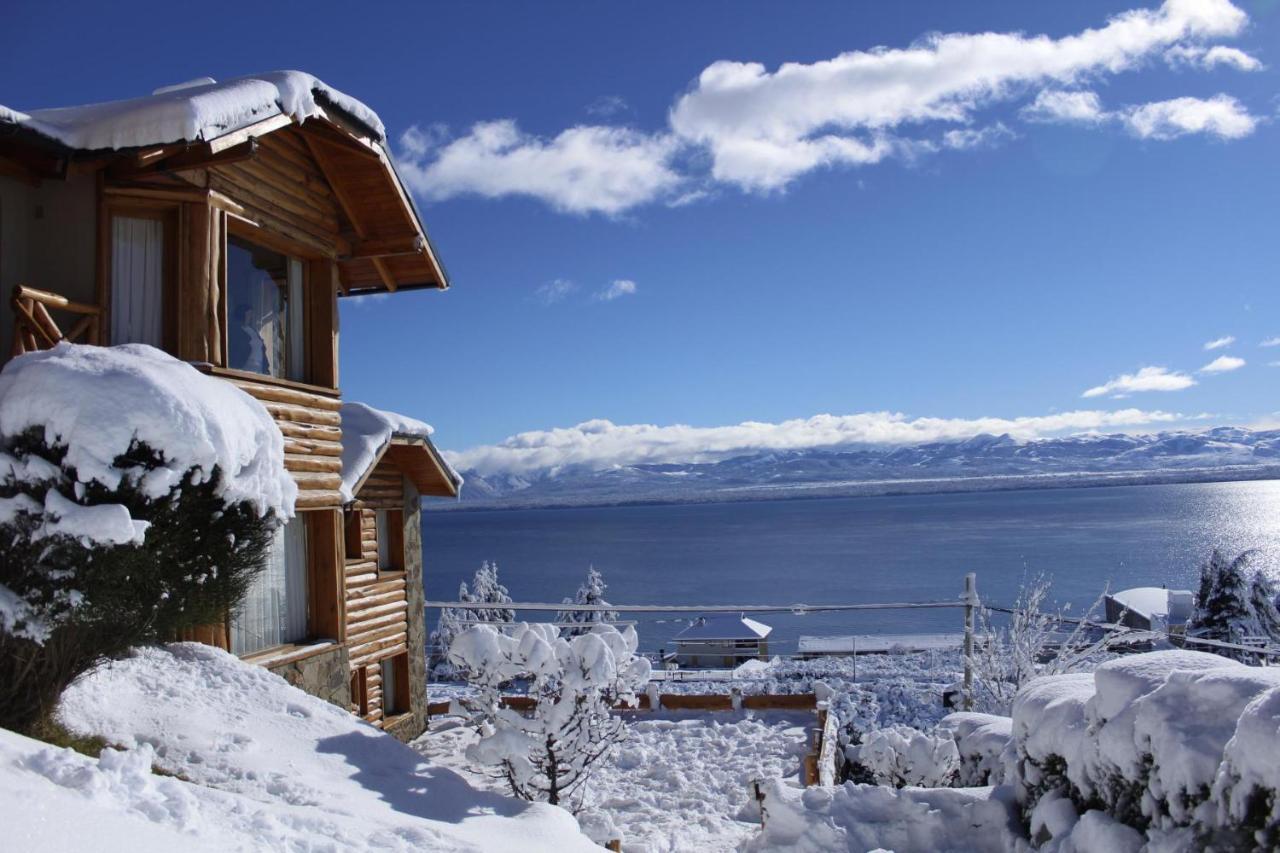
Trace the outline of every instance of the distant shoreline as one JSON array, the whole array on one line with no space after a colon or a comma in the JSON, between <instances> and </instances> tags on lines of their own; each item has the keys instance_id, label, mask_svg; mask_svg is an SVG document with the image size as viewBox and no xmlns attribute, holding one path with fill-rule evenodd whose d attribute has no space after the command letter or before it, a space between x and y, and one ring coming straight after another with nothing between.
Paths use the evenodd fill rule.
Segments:
<instances>
[{"instance_id":1,"label":"distant shoreline","mask_svg":"<svg viewBox=\"0 0 1280 853\"><path fill-rule=\"evenodd\" d=\"M779 486L751 485L680 496L658 495L618 500L565 497L522 502L517 499L474 502L423 502L425 512L466 512L688 505L839 498L1022 491L1195 483L1236 482L1280 479L1280 465L1243 465L1183 469L978 476L968 477L799 483Z\"/></svg>"}]
</instances>

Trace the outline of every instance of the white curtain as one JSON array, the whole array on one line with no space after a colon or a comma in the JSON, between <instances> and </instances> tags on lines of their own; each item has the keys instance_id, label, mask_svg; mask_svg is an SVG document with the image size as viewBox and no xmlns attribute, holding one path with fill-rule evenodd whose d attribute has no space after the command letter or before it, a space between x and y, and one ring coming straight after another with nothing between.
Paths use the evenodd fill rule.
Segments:
<instances>
[{"instance_id":1,"label":"white curtain","mask_svg":"<svg viewBox=\"0 0 1280 853\"><path fill-rule=\"evenodd\" d=\"M376 529L378 556L378 569L384 570L392 567L390 547L391 540L388 510L377 510L375 514L376 520Z\"/></svg>"},{"instance_id":2,"label":"white curtain","mask_svg":"<svg viewBox=\"0 0 1280 853\"><path fill-rule=\"evenodd\" d=\"M381 662L382 698L382 704L384 716L398 712L400 707L397 692L395 658L386 658Z\"/></svg>"},{"instance_id":3,"label":"white curtain","mask_svg":"<svg viewBox=\"0 0 1280 853\"><path fill-rule=\"evenodd\" d=\"M113 216L112 221L111 344L144 343L159 347L163 344L163 296L162 289L163 265L164 223L160 220Z\"/></svg>"},{"instance_id":4,"label":"white curtain","mask_svg":"<svg viewBox=\"0 0 1280 853\"><path fill-rule=\"evenodd\" d=\"M242 655L304 639L308 636L308 583L305 524L302 518L296 518L279 530L270 547L265 567L258 575L232 622L231 639L233 653Z\"/></svg>"},{"instance_id":5,"label":"white curtain","mask_svg":"<svg viewBox=\"0 0 1280 853\"><path fill-rule=\"evenodd\" d=\"M285 321L287 330L288 353L287 368L287 378L300 381L305 379L304 333L303 277L302 262L298 259L291 256L288 260L288 290Z\"/></svg>"}]
</instances>

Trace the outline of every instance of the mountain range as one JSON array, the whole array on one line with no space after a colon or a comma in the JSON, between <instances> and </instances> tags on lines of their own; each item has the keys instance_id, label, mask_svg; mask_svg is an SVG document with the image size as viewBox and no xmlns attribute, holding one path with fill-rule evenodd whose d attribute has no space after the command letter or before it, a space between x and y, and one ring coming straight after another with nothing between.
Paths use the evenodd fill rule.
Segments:
<instances>
[{"instance_id":1,"label":"mountain range","mask_svg":"<svg viewBox=\"0 0 1280 853\"><path fill-rule=\"evenodd\" d=\"M1238 427L1221 427L1202 431L1175 431L1144 435L1094 434L1020 441L1008 435L979 435L966 440L893 447L860 447L748 453L712 462L635 464L600 468L582 465L522 474L461 471L466 480L462 500L455 504L436 503L432 508L445 509L602 505L698 502L1080 486L1091 485L1280 478L1280 430L1254 430Z\"/></svg>"}]
</instances>

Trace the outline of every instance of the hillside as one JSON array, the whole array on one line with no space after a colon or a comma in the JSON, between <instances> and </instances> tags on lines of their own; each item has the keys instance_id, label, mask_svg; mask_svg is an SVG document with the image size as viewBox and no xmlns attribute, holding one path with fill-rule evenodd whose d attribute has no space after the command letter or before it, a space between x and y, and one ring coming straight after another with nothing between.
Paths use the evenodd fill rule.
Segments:
<instances>
[{"instance_id":1,"label":"hillside","mask_svg":"<svg viewBox=\"0 0 1280 853\"><path fill-rule=\"evenodd\" d=\"M1143 435L1098 434L1020 441L1006 435L980 435L964 441L929 443L904 447L858 447L749 454L712 462L643 464L599 469L577 466L520 475L463 471L466 483L461 502L431 509L600 505L654 502L700 502L901 493L1268 478L1280 476L1280 430L1260 431L1237 427L1221 427L1204 431L1177 431Z\"/></svg>"}]
</instances>

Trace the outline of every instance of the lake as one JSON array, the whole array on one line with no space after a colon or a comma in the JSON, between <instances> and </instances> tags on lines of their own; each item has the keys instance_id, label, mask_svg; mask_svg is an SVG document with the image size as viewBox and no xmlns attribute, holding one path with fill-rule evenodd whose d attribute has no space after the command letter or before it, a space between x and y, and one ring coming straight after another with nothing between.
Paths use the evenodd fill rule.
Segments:
<instances>
[{"instance_id":1,"label":"lake","mask_svg":"<svg viewBox=\"0 0 1280 853\"><path fill-rule=\"evenodd\" d=\"M603 572L614 604L752 604L771 605L952 600L961 593L965 572L976 572L979 594L993 603L1011 605L1023 577L1042 572L1053 577L1052 598L1085 609L1110 582L1112 590L1148 585L1195 589L1199 565L1215 546L1232 553L1258 548L1256 565L1280 580L1280 481L1235 482L706 504L532 510L428 512L423 513L427 598L451 600L483 560L497 561L501 579L516 601L558 601L573 594L590 564ZM959 632L963 611L947 609L755 616L772 627L771 652L791 653L800 634ZM685 623L663 615L637 618L643 649L671 648L670 639Z\"/></svg>"}]
</instances>

